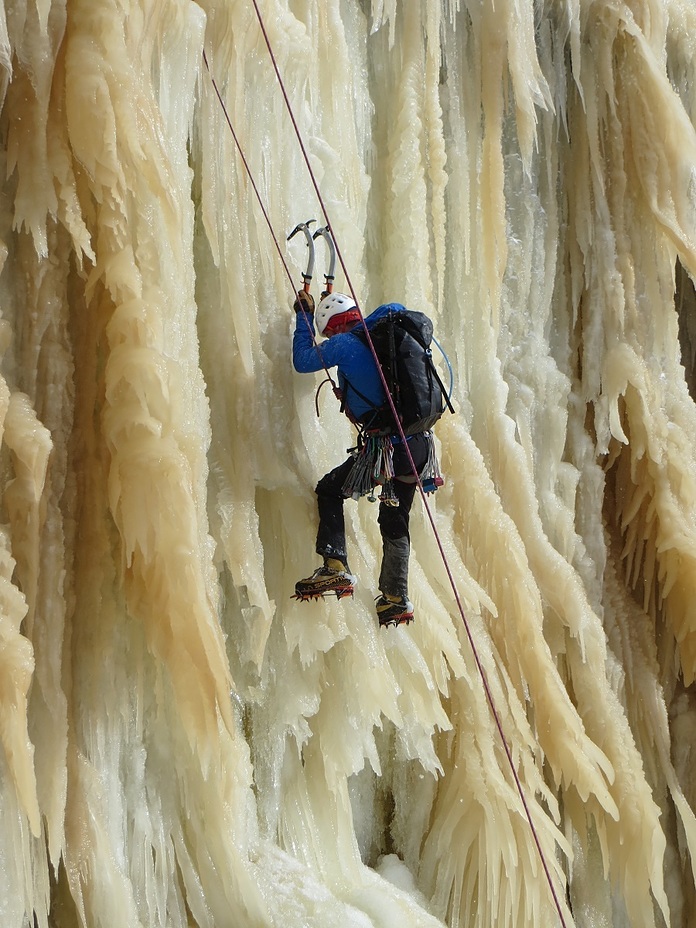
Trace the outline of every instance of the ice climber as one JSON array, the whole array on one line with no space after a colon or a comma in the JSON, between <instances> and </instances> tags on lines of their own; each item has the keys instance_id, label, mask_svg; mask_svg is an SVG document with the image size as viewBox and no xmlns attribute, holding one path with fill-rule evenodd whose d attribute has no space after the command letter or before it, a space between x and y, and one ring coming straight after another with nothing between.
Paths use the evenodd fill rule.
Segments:
<instances>
[{"instance_id":1,"label":"ice climber","mask_svg":"<svg viewBox=\"0 0 696 928\"><path fill-rule=\"evenodd\" d=\"M408 597L408 573L410 546L409 517L416 488L412 467L399 434L371 438L369 427L371 414L386 403L384 387L371 350L362 334L361 314L352 298L338 292L324 294L316 312L316 331L327 340L319 344L315 342L314 299L303 289L294 304L296 319L293 341L293 365L298 372L307 373L337 367L342 408L360 430L358 446L350 457L321 478L316 487L319 520L315 551L323 557L323 564L309 577L296 583L295 598L302 600L316 598L328 593L341 597L352 595L356 579L349 569L344 522L344 500L370 493L376 482L382 485L378 520L383 547L376 612L381 626L409 623L413 618L413 606ZM412 459L421 479L427 474L431 485L434 477L441 483L437 468L432 431L406 436ZM400 304L384 304L364 319L369 330L386 313L405 310Z\"/></svg>"}]
</instances>

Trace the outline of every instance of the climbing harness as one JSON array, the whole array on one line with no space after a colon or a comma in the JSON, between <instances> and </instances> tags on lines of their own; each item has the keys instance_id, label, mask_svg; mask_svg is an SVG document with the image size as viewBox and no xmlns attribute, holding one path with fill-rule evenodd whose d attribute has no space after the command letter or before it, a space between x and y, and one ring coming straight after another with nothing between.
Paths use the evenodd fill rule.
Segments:
<instances>
[{"instance_id":1,"label":"climbing harness","mask_svg":"<svg viewBox=\"0 0 696 928\"><path fill-rule=\"evenodd\" d=\"M492 691L467 618L448 559L426 496L425 488L419 476L405 436L398 420L396 409L391 399L385 379L381 373L384 389L392 408L414 477L420 491L424 506L454 597L482 684L492 717L496 726L515 786L525 814L562 928L567 928L561 905L521 781L514 762L511 748L506 738L501 717L496 707ZM257 0L252 0L259 26L269 53L270 59L313 186L326 221L326 230L330 227L329 217L275 57ZM258 199L287 274L292 285L292 279L278 242L229 118L224 104L211 73L211 79L229 126ZM335 256L341 264L349 291L359 311L359 303L338 244L332 240L335 250ZM360 312L361 322L375 362L379 369L379 361L364 318ZM388 452L383 446L380 452L380 466L386 463ZM326 275L327 291L334 282ZM333 380L325 367L328 380L333 384ZM208 63L204 53L206 68ZM334 383L334 392L338 390Z\"/></svg>"}]
</instances>

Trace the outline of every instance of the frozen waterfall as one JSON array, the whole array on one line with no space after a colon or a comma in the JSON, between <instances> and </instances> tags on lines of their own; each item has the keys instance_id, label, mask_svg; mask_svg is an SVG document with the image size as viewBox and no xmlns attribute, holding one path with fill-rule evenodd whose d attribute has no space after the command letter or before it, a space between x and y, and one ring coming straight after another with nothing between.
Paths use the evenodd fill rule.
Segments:
<instances>
[{"instance_id":1,"label":"frozen waterfall","mask_svg":"<svg viewBox=\"0 0 696 928\"><path fill-rule=\"evenodd\" d=\"M0 211L0 928L656 928L695 928L696 792L696 407L690 391L696 381L696 5L693 0L259 0L260 13L327 212L323 217L251 0L5 0L0 5L0 85L3 179ZM474 644L473 650L422 502L413 504L411 580L415 624L379 632L374 611L380 544L375 508L366 500L346 505L352 568L360 578L354 600L296 603L294 582L315 568L315 483L352 445L355 433L327 389L314 403L320 377L294 374L290 362L293 292L270 233L273 229L297 287L307 251L288 231L307 218L329 221L364 311L393 299L429 313L454 369L456 413L435 429L446 483L429 504ZM484 692L477 656L503 728L503 742ZM326 266L319 246L314 291Z\"/></svg>"}]
</instances>

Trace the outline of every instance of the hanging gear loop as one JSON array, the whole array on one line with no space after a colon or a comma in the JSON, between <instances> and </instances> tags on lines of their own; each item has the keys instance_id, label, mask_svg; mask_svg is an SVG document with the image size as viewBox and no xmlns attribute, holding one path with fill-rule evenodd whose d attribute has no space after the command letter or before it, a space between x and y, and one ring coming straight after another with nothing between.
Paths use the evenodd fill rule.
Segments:
<instances>
[{"instance_id":1,"label":"hanging gear loop","mask_svg":"<svg viewBox=\"0 0 696 928\"><path fill-rule=\"evenodd\" d=\"M309 293L314 269L315 257L315 253L314 238L309 227L311 223L313 223L317 220L311 219L304 222L298 223L291 233L286 237L289 242L298 232L303 232L305 236L308 250L308 258L306 271L302 273L303 281L303 288L306 293Z\"/></svg>"}]
</instances>

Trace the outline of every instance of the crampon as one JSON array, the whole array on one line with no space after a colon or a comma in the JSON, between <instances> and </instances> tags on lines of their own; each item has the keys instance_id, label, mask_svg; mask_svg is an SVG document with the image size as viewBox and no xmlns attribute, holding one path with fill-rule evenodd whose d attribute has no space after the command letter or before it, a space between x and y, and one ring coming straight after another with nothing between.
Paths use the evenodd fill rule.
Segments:
<instances>
[{"instance_id":1,"label":"crampon","mask_svg":"<svg viewBox=\"0 0 696 928\"><path fill-rule=\"evenodd\" d=\"M376 601L376 609L380 627L386 628L392 625L396 627L402 624L407 625L414 620L413 604L404 597L399 601L395 602L380 594Z\"/></svg>"},{"instance_id":2,"label":"crampon","mask_svg":"<svg viewBox=\"0 0 696 928\"><path fill-rule=\"evenodd\" d=\"M295 593L292 598L301 601L315 600L328 595L335 595L339 600L347 596L353 597L356 578L345 570L336 570L329 567L323 566L316 569L311 577L298 581L295 586Z\"/></svg>"}]
</instances>

